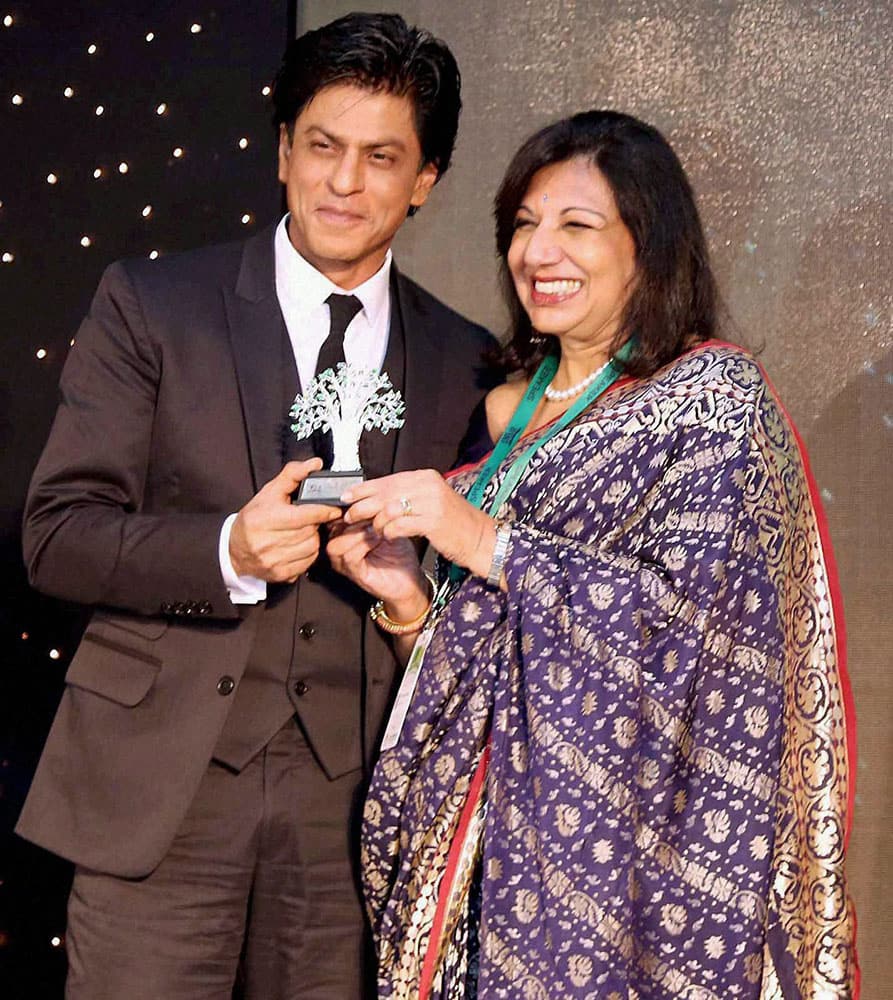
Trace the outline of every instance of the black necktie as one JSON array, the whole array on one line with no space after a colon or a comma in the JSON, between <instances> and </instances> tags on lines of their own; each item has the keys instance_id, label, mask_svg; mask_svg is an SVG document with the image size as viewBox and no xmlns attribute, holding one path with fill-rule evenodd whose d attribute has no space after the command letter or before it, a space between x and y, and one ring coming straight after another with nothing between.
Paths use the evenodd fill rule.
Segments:
<instances>
[{"instance_id":1,"label":"black necktie","mask_svg":"<svg viewBox=\"0 0 893 1000\"><path fill-rule=\"evenodd\" d=\"M344 346L345 331L352 320L362 308L362 304L356 296L333 293L326 299L330 312L330 331L319 351L316 368L316 375L330 368L334 370L338 363L345 361ZM333 460L332 432L315 431L314 436L314 452L323 459L324 468L330 468Z\"/></svg>"},{"instance_id":2,"label":"black necktie","mask_svg":"<svg viewBox=\"0 0 893 1000\"><path fill-rule=\"evenodd\" d=\"M326 301L330 311L330 331L319 351L316 368L316 375L329 368L334 369L338 363L345 361L344 346L344 335L349 324L362 307L360 300L355 296L332 293Z\"/></svg>"}]
</instances>

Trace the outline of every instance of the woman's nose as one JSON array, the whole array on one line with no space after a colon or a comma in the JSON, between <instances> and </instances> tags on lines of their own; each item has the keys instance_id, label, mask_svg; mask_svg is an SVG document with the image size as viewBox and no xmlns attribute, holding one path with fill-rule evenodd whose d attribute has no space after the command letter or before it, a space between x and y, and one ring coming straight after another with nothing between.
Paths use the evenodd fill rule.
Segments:
<instances>
[{"instance_id":1,"label":"woman's nose","mask_svg":"<svg viewBox=\"0 0 893 1000\"><path fill-rule=\"evenodd\" d=\"M530 237L525 248L525 261L530 267L555 263L560 260L563 252L559 243L555 237L555 233L548 227L540 225L535 228Z\"/></svg>"}]
</instances>

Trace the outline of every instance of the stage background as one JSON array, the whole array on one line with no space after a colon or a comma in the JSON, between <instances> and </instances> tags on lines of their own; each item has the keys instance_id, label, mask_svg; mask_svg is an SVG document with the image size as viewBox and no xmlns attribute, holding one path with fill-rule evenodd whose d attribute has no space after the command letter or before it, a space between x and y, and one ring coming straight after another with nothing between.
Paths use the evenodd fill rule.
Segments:
<instances>
[{"instance_id":1,"label":"stage background","mask_svg":"<svg viewBox=\"0 0 893 1000\"><path fill-rule=\"evenodd\" d=\"M465 105L455 163L420 215L402 230L396 251L401 267L466 314L500 331L505 321L496 291L491 201L502 172L523 137L554 118L594 105L628 111L658 126L675 146L696 188L723 292L737 327L730 336L756 348L806 441L822 492L838 559L847 615L851 672L859 723L858 786L849 871L857 905L865 1000L893 995L893 912L886 880L893 865L893 725L893 569L890 508L893 484L893 365L891 331L893 288L893 208L890 118L893 98L893 3L852 0L817 2L682 0L547 0L482 3L421 0L384 5L443 37L453 48L462 70ZM381 10L382 4L312 0L299 4L299 29L314 27L352 9Z\"/></svg>"},{"instance_id":2,"label":"stage background","mask_svg":"<svg viewBox=\"0 0 893 1000\"><path fill-rule=\"evenodd\" d=\"M850 873L859 913L865 1000L893 995L893 920L885 880L893 859L888 827L893 817L893 704L890 507L893 424L891 134L893 28L890 2L735 2L522 0L425 2L386 4L448 40L463 70L465 105L455 165L398 242L400 266L458 308L499 332L505 320L496 290L490 203L502 170L522 137L549 120L584 107L611 106L637 114L662 128L678 150L699 194L717 269L739 338L757 348L810 447L836 546L848 617L851 672L859 717L859 781ZM11 830L60 693L64 671L80 630L81 614L28 592L20 563L18 529L26 484L48 429L65 352L105 265L119 256L172 250L245 235L278 212L273 143L261 90L279 61L290 3L195 2L151 8L135 3L56 5L44 0L21 0L0 9L0 253L13 256L0 269L0 656L0 994L7 1000L60 998L65 956L52 939L63 932L67 866L12 837ZM354 9L381 9L360 0L299 3L298 31Z\"/></svg>"},{"instance_id":3,"label":"stage background","mask_svg":"<svg viewBox=\"0 0 893 1000\"><path fill-rule=\"evenodd\" d=\"M62 691L62 680L85 619L82 611L40 597L26 587L20 552L19 528L26 486L47 434L58 398L56 387L65 356L105 266L121 256L145 256L244 237L279 216L280 198L275 169L275 137L263 88L269 84L294 25L284 0L261 4L206 0L155 6L130 0L110 4L92 0L63 5L46 0L13 0L0 6L0 367L0 921L0 996L5 1000L59 1000L64 976L64 907L70 875L67 864L13 836L11 832Z\"/></svg>"}]
</instances>

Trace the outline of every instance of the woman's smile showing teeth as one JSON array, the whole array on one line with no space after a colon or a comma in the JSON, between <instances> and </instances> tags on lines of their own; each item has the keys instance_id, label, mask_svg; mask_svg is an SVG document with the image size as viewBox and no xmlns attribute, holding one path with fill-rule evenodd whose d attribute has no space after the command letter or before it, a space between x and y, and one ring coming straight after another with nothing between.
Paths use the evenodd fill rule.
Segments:
<instances>
[{"instance_id":1,"label":"woman's smile showing teeth","mask_svg":"<svg viewBox=\"0 0 893 1000\"><path fill-rule=\"evenodd\" d=\"M577 293L581 289L583 282L578 279L533 279L533 286L532 297L537 304L544 304L562 301Z\"/></svg>"}]
</instances>

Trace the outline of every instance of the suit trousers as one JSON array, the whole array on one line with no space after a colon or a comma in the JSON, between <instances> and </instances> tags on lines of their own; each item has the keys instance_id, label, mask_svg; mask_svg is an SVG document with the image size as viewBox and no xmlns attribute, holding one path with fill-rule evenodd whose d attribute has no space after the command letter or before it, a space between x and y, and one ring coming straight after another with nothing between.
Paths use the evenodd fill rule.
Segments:
<instances>
[{"instance_id":1,"label":"suit trousers","mask_svg":"<svg viewBox=\"0 0 893 1000\"><path fill-rule=\"evenodd\" d=\"M235 995L250 1000L360 1000L369 972L363 965L368 946L357 881L358 830L363 788L359 770L331 782L322 772L295 721L291 719L260 754L238 773L212 761L168 854L151 874L141 879L127 879L77 868L69 900L66 944L69 960L66 1000L230 1000L236 980L241 981Z\"/></svg>"}]
</instances>

